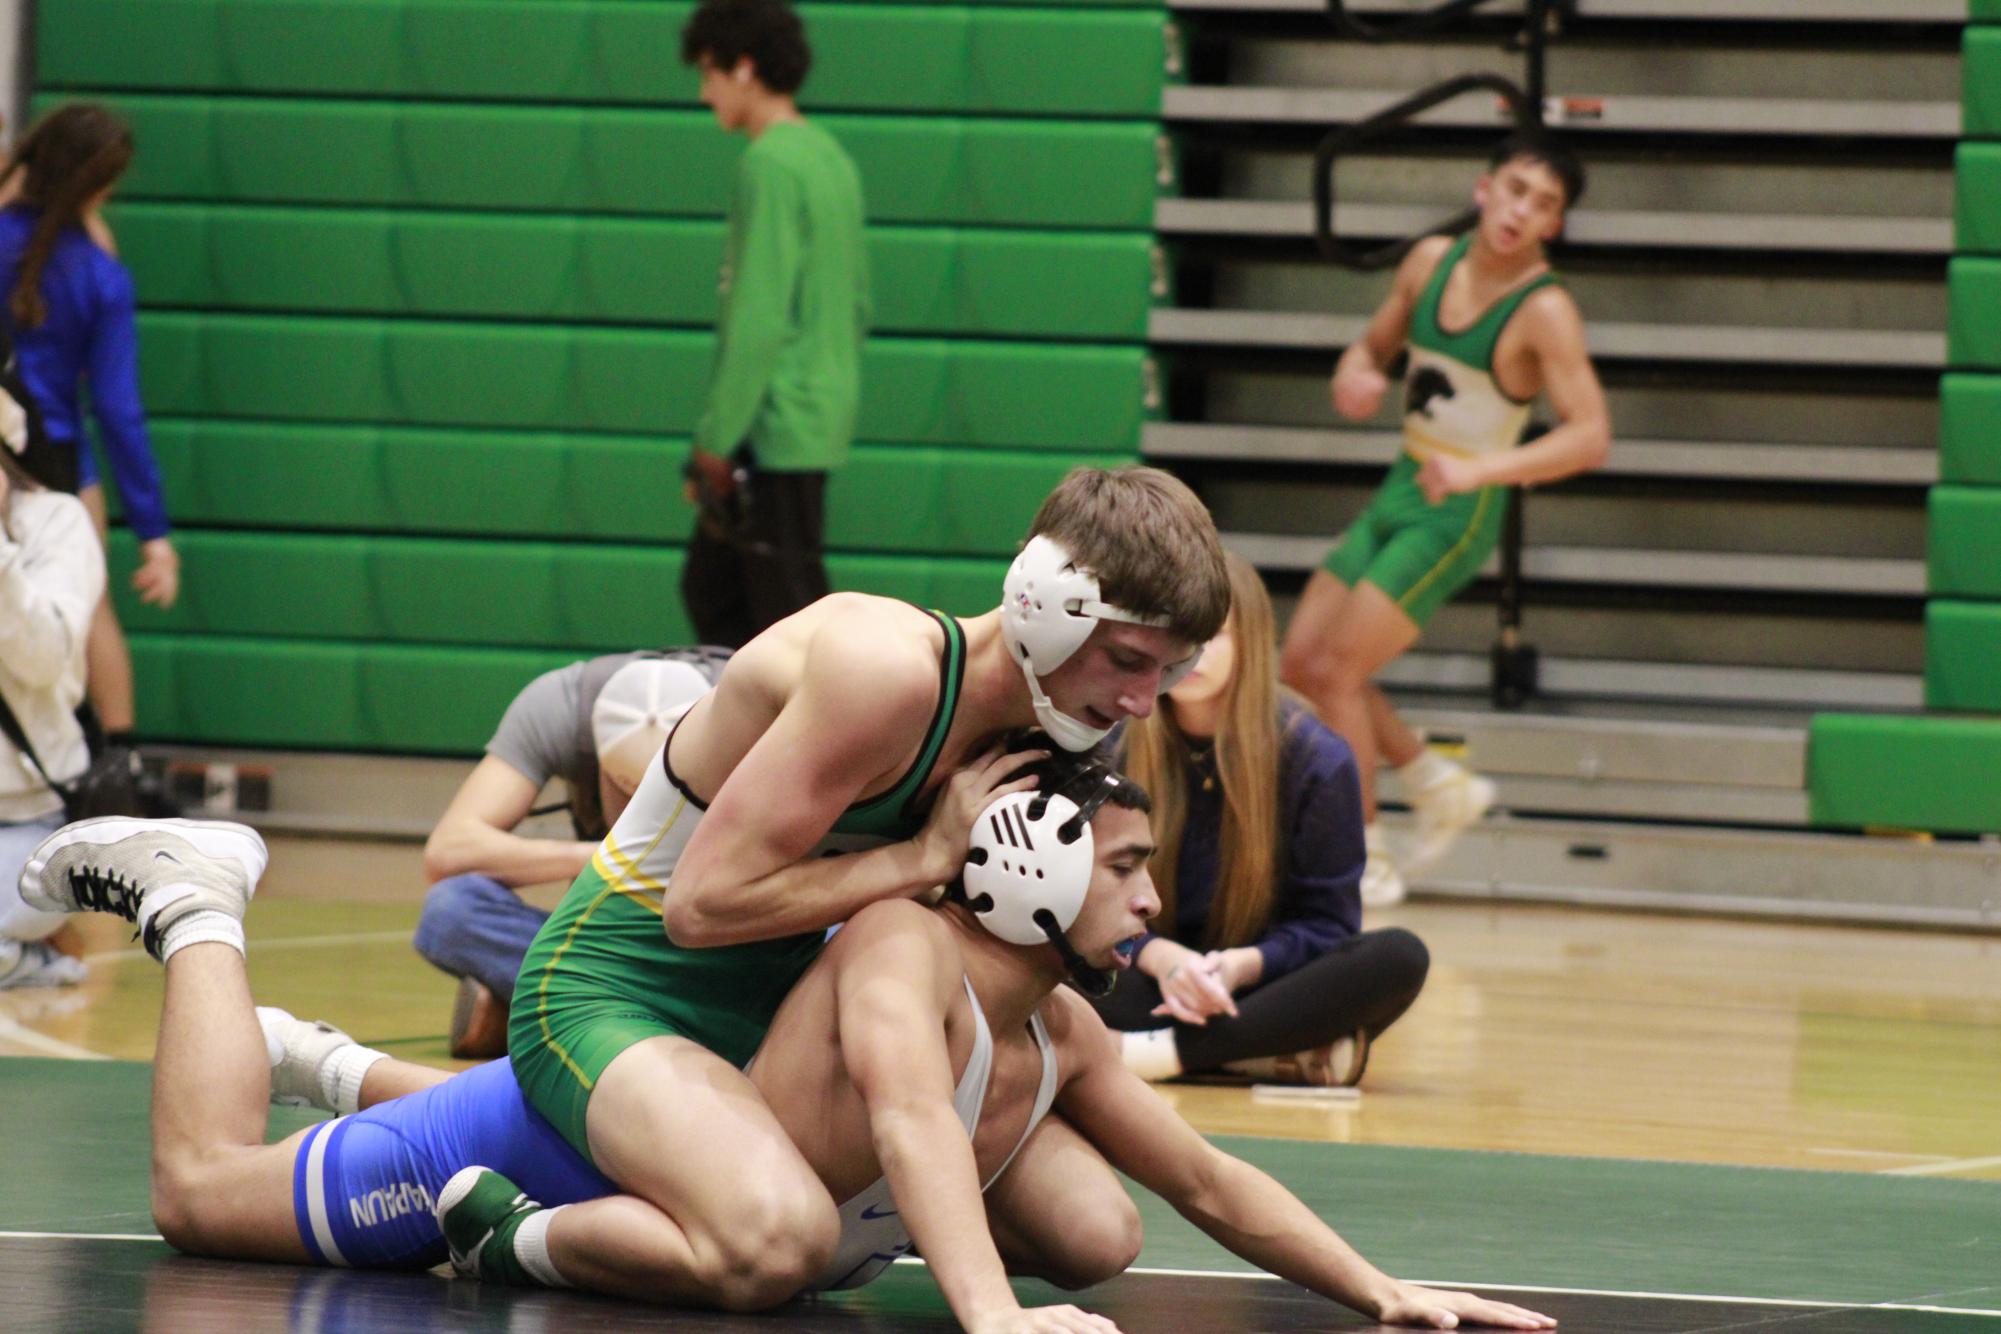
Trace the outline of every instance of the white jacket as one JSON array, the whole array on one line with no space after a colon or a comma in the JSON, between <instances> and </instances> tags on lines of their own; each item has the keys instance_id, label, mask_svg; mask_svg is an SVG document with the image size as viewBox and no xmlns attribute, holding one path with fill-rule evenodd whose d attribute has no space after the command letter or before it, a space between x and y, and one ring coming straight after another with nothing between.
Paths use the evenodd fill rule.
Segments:
<instances>
[{"instance_id":1,"label":"white jacket","mask_svg":"<svg viewBox=\"0 0 2001 1334\"><path fill-rule=\"evenodd\" d=\"M68 781L88 768L88 751L74 712L85 693L85 643L93 613L105 590L104 552L87 511L75 497L51 491L11 490L6 524L0 528L0 689L38 755L57 780ZM18 822L59 811L62 802L12 742L0 735L0 822Z\"/></svg>"}]
</instances>

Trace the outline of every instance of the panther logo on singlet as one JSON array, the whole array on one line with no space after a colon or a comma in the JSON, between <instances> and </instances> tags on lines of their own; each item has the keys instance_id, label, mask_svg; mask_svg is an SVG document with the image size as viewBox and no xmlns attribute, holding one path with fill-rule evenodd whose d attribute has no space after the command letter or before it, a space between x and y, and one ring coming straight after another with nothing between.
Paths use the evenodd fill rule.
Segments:
<instances>
[{"instance_id":1,"label":"panther logo on singlet","mask_svg":"<svg viewBox=\"0 0 2001 1334\"><path fill-rule=\"evenodd\" d=\"M1427 417L1432 416L1430 405L1436 399L1450 400L1456 394L1452 382L1444 372L1432 366L1425 366L1415 370L1407 383L1405 407L1406 414L1421 414Z\"/></svg>"}]
</instances>

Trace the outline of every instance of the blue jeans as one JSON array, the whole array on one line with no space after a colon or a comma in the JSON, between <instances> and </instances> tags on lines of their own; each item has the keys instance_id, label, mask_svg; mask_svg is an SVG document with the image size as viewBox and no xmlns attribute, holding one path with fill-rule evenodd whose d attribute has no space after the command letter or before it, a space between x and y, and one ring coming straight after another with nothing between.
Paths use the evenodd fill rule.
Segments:
<instances>
[{"instance_id":1,"label":"blue jeans","mask_svg":"<svg viewBox=\"0 0 2001 1334\"><path fill-rule=\"evenodd\" d=\"M523 902L515 891L488 876L470 872L436 882L426 897L413 942L420 956L454 977L471 977L502 998L511 1000L520 966L530 944L549 915Z\"/></svg>"},{"instance_id":2,"label":"blue jeans","mask_svg":"<svg viewBox=\"0 0 2001 1334\"><path fill-rule=\"evenodd\" d=\"M0 939L41 940L53 934L65 921L65 914L46 912L29 906L20 897L18 886L19 877L31 853L43 839L63 826L65 818L60 812L20 823L0 823Z\"/></svg>"}]
</instances>

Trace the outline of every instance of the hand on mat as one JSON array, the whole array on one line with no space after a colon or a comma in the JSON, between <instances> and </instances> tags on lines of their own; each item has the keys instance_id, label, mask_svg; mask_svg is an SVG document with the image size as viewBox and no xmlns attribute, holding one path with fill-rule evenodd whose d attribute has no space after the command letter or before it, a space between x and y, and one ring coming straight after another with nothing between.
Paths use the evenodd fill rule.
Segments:
<instances>
[{"instance_id":1,"label":"hand on mat","mask_svg":"<svg viewBox=\"0 0 2001 1334\"><path fill-rule=\"evenodd\" d=\"M1118 1327L1110 1320L1072 1306L1064 1305L1023 1309L999 1314L968 1327L972 1334L1118 1334Z\"/></svg>"},{"instance_id":2,"label":"hand on mat","mask_svg":"<svg viewBox=\"0 0 2001 1334\"><path fill-rule=\"evenodd\" d=\"M1206 955L1183 949L1160 981L1163 1003L1151 1012L1157 1016L1167 1016L1178 1022L1199 1026L1206 1024L1208 1018L1218 1014L1237 1015L1237 1008L1215 955Z\"/></svg>"},{"instance_id":3,"label":"hand on mat","mask_svg":"<svg viewBox=\"0 0 2001 1334\"><path fill-rule=\"evenodd\" d=\"M1436 505L1450 496L1476 490L1483 484L1475 461L1441 455L1434 455L1424 461L1415 480L1429 503Z\"/></svg>"},{"instance_id":4,"label":"hand on mat","mask_svg":"<svg viewBox=\"0 0 2001 1334\"><path fill-rule=\"evenodd\" d=\"M977 758L953 775L937 798L917 839L924 851L925 865L940 873L939 883L946 883L959 875L966 864L972 827L991 802L1010 793L1034 790L1037 781L1034 776L1016 777L1023 768L1048 758L1049 751L1004 752L997 748Z\"/></svg>"},{"instance_id":5,"label":"hand on mat","mask_svg":"<svg viewBox=\"0 0 2001 1334\"><path fill-rule=\"evenodd\" d=\"M132 585L144 603L170 609L178 598L180 574L180 562L176 551L167 538L157 538L140 544L142 562L132 579Z\"/></svg>"},{"instance_id":6,"label":"hand on mat","mask_svg":"<svg viewBox=\"0 0 2001 1334\"><path fill-rule=\"evenodd\" d=\"M1467 1292L1430 1289L1399 1282L1397 1292L1385 1303L1377 1318L1385 1324L1447 1329L1468 1325L1530 1330L1556 1328L1557 1319L1512 1304L1494 1301Z\"/></svg>"},{"instance_id":7,"label":"hand on mat","mask_svg":"<svg viewBox=\"0 0 2001 1334\"><path fill-rule=\"evenodd\" d=\"M1333 406L1340 415L1351 420L1362 420L1373 416L1379 409L1387 393L1389 381L1381 372L1371 368L1337 372L1332 381L1331 392Z\"/></svg>"}]
</instances>

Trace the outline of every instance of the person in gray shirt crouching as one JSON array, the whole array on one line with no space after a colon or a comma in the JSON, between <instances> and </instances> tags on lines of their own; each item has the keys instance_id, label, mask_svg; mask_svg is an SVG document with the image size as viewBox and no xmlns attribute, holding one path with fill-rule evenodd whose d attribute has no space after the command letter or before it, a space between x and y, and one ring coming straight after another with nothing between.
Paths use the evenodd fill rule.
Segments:
<instances>
[{"instance_id":1,"label":"person in gray shirt crouching","mask_svg":"<svg viewBox=\"0 0 2001 1334\"><path fill-rule=\"evenodd\" d=\"M730 654L725 649L698 649L611 655L572 664L537 677L509 705L483 758L461 786L425 845L424 870L431 883L413 941L420 956L461 981L450 1028L450 1054L462 1058L498 1057L506 1050L507 1014L521 960L548 914L521 900L519 888L572 880L586 865L662 747L674 722L714 684ZM527 837L515 832L551 777L565 781L574 839Z\"/></svg>"}]
</instances>

